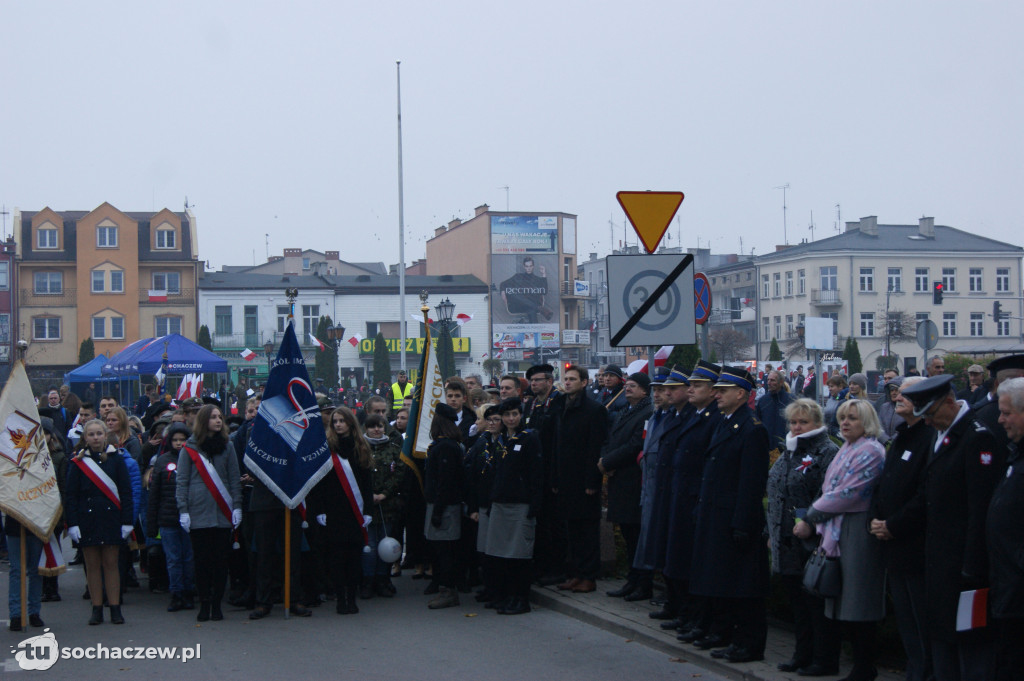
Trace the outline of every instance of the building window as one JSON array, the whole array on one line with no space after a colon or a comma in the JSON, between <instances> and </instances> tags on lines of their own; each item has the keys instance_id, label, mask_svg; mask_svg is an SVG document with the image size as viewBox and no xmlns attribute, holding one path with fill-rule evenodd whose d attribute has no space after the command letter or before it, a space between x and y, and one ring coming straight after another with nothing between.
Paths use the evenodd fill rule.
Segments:
<instances>
[{"instance_id":1,"label":"building window","mask_svg":"<svg viewBox=\"0 0 1024 681\"><path fill-rule=\"evenodd\" d=\"M177 272L154 272L152 276L152 286L153 290L166 291L167 293L180 294L180 274Z\"/></svg>"},{"instance_id":2,"label":"building window","mask_svg":"<svg viewBox=\"0 0 1024 681\"><path fill-rule=\"evenodd\" d=\"M792 271L787 271L785 274L785 296L791 296L794 294L793 273Z\"/></svg>"},{"instance_id":3,"label":"building window","mask_svg":"<svg viewBox=\"0 0 1024 681\"><path fill-rule=\"evenodd\" d=\"M0 290L8 290L10 283L10 273L9 269L10 263L7 261L0 261Z\"/></svg>"},{"instance_id":4,"label":"building window","mask_svg":"<svg viewBox=\"0 0 1024 681\"><path fill-rule=\"evenodd\" d=\"M156 249L174 249L176 246L176 234L174 229L156 229Z\"/></svg>"},{"instance_id":5,"label":"building window","mask_svg":"<svg viewBox=\"0 0 1024 681\"><path fill-rule=\"evenodd\" d=\"M279 305L277 308L277 332L282 333L286 330L288 318L290 312L290 307L287 305Z\"/></svg>"},{"instance_id":6,"label":"building window","mask_svg":"<svg viewBox=\"0 0 1024 681\"><path fill-rule=\"evenodd\" d=\"M887 291L898 292L902 291L902 272L901 268L895 267L888 268L887 287Z\"/></svg>"},{"instance_id":7,"label":"building window","mask_svg":"<svg viewBox=\"0 0 1024 681\"><path fill-rule=\"evenodd\" d=\"M105 291L105 273L101 270L95 270L91 272L91 281L92 279L91 289L93 293L101 293Z\"/></svg>"},{"instance_id":8,"label":"building window","mask_svg":"<svg viewBox=\"0 0 1024 681\"><path fill-rule=\"evenodd\" d=\"M956 322L957 314L954 312L944 312L943 315L942 332L943 336L957 336Z\"/></svg>"},{"instance_id":9,"label":"building window","mask_svg":"<svg viewBox=\"0 0 1024 681\"><path fill-rule=\"evenodd\" d=\"M318 324L320 315L319 310L319 305L302 305L302 319L303 329L302 342L307 344L310 333L314 335Z\"/></svg>"},{"instance_id":10,"label":"building window","mask_svg":"<svg viewBox=\"0 0 1024 681\"><path fill-rule=\"evenodd\" d=\"M171 334L181 334L181 317L155 317L155 336L163 336Z\"/></svg>"},{"instance_id":11,"label":"building window","mask_svg":"<svg viewBox=\"0 0 1024 681\"><path fill-rule=\"evenodd\" d=\"M310 259L309 257L306 257L302 258L302 266L303 270L309 270L311 266Z\"/></svg>"},{"instance_id":12,"label":"building window","mask_svg":"<svg viewBox=\"0 0 1024 681\"><path fill-rule=\"evenodd\" d=\"M944 292L949 293L956 291L956 272L955 268L942 268L942 280Z\"/></svg>"},{"instance_id":13,"label":"building window","mask_svg":"<svg viewBox=\"0 0 1024 681\"><path fill-rule=\"evenodd\" d=\"M806 292L806 283L805 270L799 269L797 276L797 290L799 295L804 295Z\"/></svg>"},{"instance_id":14,"label":"building window","mask_svg":"<svg viewBox=\"0 0 1024 681\"><path fill-rule=\"evenodd\" d=\"M929 312L917 312L915 316L916 322L919 324L929 319Z\"/></svg>"},{"instance_id":15,"label":"building window","mask_svg":"<svg viewBox=\"0 0 1024 681\"><path fill-rule=\"evenodd\" d=\"M41 295L56 295L62 293L62 272L36 272L34 275L34 293Z\"/></svg>"},{"instance_id":16,"label":"building window","mask_svg":"<svg viewBox=\"0 0 1024 681\"><path fill-rule=\"evenodd\" d=\"M110 339L124 339L124 321L123 317L111 317L110 320L111 328Z\"/></svg>"},{"instance_id":17,"label":"building window","mask_svg":"<svg viewBox=\"0 0 1024 681\"><path fill-rule=\"evenodd\" d=\"M106 339L106 317L92 317L92 339Z\"/></svg>"},{"instance_id":18,"label":"building window","mask_svg":"<svg viewBox=\"0 0 1024 681\"><path fill-rule=\"evenodd\" d=\"M215 335L221 336L233 334L232 325L232 306L215 306Z\"/></svg>"},{"instance_id":19,"label":"building window","mask_svg":"<svg viewBox=\"0 0 1024 681\"><path fill-rule=\"evenodd\" d=\"M33 340L59 340L61 336L61 319L58 317L44 317L33 319Z\"/></svg>"},{"instance_id":20,"label":"building window","mask_svg":"<svg viewBox=\"0 0 1024 681\"><path fill-rule=\"evenodd\" d=\"M874 336L874 323L875 317L874 313L860 313L860 336Z\"/></svg>"},{"instance_id":21,"label":"building window","mask_svg":"<svg viewBox=\"0 0 1024 681\"><path fill-rule=\"evenodd\" d=\"M763 298L766 299L770 298L770 292L769 275L765 274L762 278L763 284Z\"/></svg>"},{"instance_id":22,"label":"building window","mask_svg":"<svg viewBox=\"0 0 1024 681\"><path fill-rule=\"evenodd\" d=\"M124 291L124 273L120 270L110 270L110 288L111 292L116 292L120 293Z\"/></svg>"},{"instance_id":23,"label":"building window","mask_svg":"<svg viewBox=\"0 0 1024 681\"><path fill-rule=\"evenodd\" d=\"M781 297L781 273L774 273L773 275L774 293L774 297Z\"/></svg>"},{"instance_id":24,"label":"building window","mask_svg":"<svg viewBox=\"0 0 1024 681\"><path fill-rule=\"evenodd\" d=\"M124 289L124 273L120 270L93 270L91 273L91 291L94 293L123 293Z\"/></svg>"},{"instance_id":25,"label":"building window","mask_svg":"<svg viewBox=\"0 0 1024 681\"><path fill-rule=\"evenodd\" d=\"M820 272L821 290L837 290L837 283L838 279L836 266L825 266L820 268Z\"/></svg>"},{"instance_id":26,"label":"building window","mask_svg":"<svg viewBox=\"0 0 1024 681\"><path fill-rule=\"evenodd\" d=\"M838 312L830 312L820 315L823 317L832 319L833 323L833 335L836 336L838 335Z\"/></svg>"},{"instance_id":27,"label":"building window","mask_svg":"<svg viewBox=\"0 0 1024 681\"><path fill-rule=\"evenodd\" d=\"M929 268L915 268L915 292L928 292L932 289L929 283Z\"/></svg>"},{"instance_id":28,"label":"building window","mask_svg":"<svg viewBox=\"0 0 1024 681\"><path fill-rule=\"evenodd\" d=\"M869 267L861 267L859 277L860 292L870 292L874 291L873 276L873 268Z\"/></svg>"},{"instance_id":29,"label":"building window","mask_svg":"<svg viewBox=\"0 0 1024 681\"><path fill-rule=\"evenodd\" d=\"M984 335L983 330L983 325L984 313L980 312L970 312L970 336L975 337L979 337Z\"/></svg>"},{"instance_id":30,"label":"building window","mask_svg":"<svg viewBox=\"0 0 1024 681\"><path fill-rule=\"evenodd\" d=\"M982 268L969 268L969 292L979 292L983 291L982 283L983 273Z\"/></svg>"},{"instance_id":31,"label":"building window","mask_svg":"<svg viewBox=\"0 0 1024 681\"><path fill-rule=\"evenodd\" d=\"M801 313L797 315L797 321L800 326L804 325L806 316L804 313Z\"/></svg>"},{"instance_id":32,"label":"building window","mask_svg":"<svg viewBox=\"0 0 1024 681\"><path fill-rule=\"evenodd\" d=\"M996 323L996 330L997 336L1010 336L1010 327L1009 320L1001 320Z\"/></svg>"},{"instance_id":33,"label":"building window","mask_svg":"<svg viewBox=\"0 0 1024 681\"><path fill-rule=\"evenodd\" d=\"M118 236L116 226L99 226L97 229L97 247L102 248L116 248L118 244L117 242Z\"/></svg>"},{"instance_id":34,"label":"building window","mask_svg":"<svg viewBox=\"0 0 1024 681\"><path fill-rule=\"evenodd\" d=\"M996 292L1009 292L1009 282L1010 268L997 268L996 273Z\"/></svg>"},{"instance_id":35,"label":"building window","mask_svg":"<svg viewBox=\"0 0 1024 681\"><path fill-rule=\"evenodd\" d=\"M58 233L56 228L42 228L37 231L37 249L58 249Z\"/></svg>"},{"instance_id":36,"label":"building window","mask_svg":"<svg viewBox=\"0 0 1024 681\"><path fill-rule=\"evenodd\" d=\"M786 323L786 337L789 338L793 337L795 333L794 320L793 315L786 315L785 319Z\"/></svg>"},{"instance_id":37,"label":"building window","mask_svg":"<svg viewBox=\"0 0 1024 681\"><path fill-rule=\"evenodd\" d=\"M763 329L763 333L764 339L768 339L771 337L770 328L770 321L769 317L763 317L762 320Z\"/></svg>"},{"instance_id":38,"label":"building window","mask_svg":"<svg viewBox=\"0 0 1024 681\"><path fill-rule=\"evenodd\" d=\"M775 333L773 337L777 339L782 337L781 330L782 332L781 316L774 316L774 329Z\"/></svg>"}]
</instances>

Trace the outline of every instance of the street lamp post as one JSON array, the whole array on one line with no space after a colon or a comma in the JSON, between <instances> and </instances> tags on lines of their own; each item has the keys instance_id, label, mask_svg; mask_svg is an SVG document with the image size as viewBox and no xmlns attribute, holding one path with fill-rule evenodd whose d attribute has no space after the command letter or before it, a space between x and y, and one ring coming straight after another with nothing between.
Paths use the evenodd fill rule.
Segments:
<instances>
[{"instance_id":1,"label":"street lamp post","mask_svg":"<svg viewBox=\"0 0 1024 681\"><path fill-rule=\"evenodd\" d=\"M450 323L453 318L455 306L447 297L435 307L441 327L437 345L438 350L438 364L443 376L447 378L455 374L454 360L450 330Z\"/></svg>"},{"instance_id":2,"label":"street lamp post","mask_svg":"<svg viewBox=\"0 0 1024 681\"><path fill-rule=\"evenodd\" d=\"M274 348L274 344L271 340L267 340L264 344L263 348L267 359L268 379L271 371L272 353Z\"/></svg>"},{"instance_id":3,"label":"street lamp post","mask_svg":"<svg viewBox=\"0 0 1024 681\"><path fill-rule=\"evenodd\" d=\"M337 323L327 328L327 334L329 339L335 343L336 354L340 354L340 348L344 338L345 332L345 328L341 323ZM340 363L339 361L338 370L338 385L342 386L342 377Z\"/></svg>"}]
</instances>

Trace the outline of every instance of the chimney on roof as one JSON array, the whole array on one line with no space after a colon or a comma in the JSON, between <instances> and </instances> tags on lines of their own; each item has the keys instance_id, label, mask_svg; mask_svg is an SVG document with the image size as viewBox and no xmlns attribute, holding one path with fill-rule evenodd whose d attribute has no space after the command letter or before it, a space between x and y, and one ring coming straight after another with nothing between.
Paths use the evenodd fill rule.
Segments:
<instances>
[{"instance_id":1,"label":"chimney on roof","mask_svg":"<svg viewBox=\"0 0 1024 681\"><path fill-rule=\"evenodd\" d=\"M921 217L919 220L919 235L926 238L935 238L934 217Z\"/></svg>"},{"instance_id":2,"label":"chimney on roof","mask_svg":"<svg viewBox=\"0 0 1024 681\"><path fill-rule=\"evenodd\" d=\"M340 255L339 251L325 251L325 259L328 261L340 261Z\"/></svg>"},{"instance_id":3,"label":"chimney on roof","mask_svg":"<svg viewBox=\"0 0 1024 681\"><path fill-rule=\"evenodd\" d=\"M457 218L455 218L449 222L447 226L449 230L454 228L457 227L462 224L462 223L461 219Z\"/></svg>"},{"instance_id":4,"label":"chimney on roof","mask_svg":"<svg viewBox=\"0 0 1024 681\"><path fill-rule=\"evenodd\" d=\"M592 251L589 255L589 261L593 261L597 260L597 253Z\"/></svg>"},{"instance_id":5,"label":"chimney on roof","mask_svg":"<svg viewBox=\"0 0 1024 681\"><path fill-rule=\"evenodd\" d=\"M873 236L878 236L877 216L867 216L860 219L860 229L862 233Z\"/></svg>"},{"instance_id":6,"label":"chimney on roof","mask_svg":"<svg viewBox=\"0 0 1024 681\"><path fill-rule=\"evenodd\" d=\"M846 227L845 228L845 232L859 231L860 227L860 222L855 222L849 221L845 223Z\"/></svg>"},{"instance_id":7,"label":"chimney on roof","mask_svg":"<svg viewBox=\"0 0 1024 681\"><path fill-rule=\"evenodd\" d=\"M485 213L489 210L489 206L486 204L482 204L475 208L475 216L481 215Z\"/></svg>"},{"instance_id":8,"label":"chimney on roof","mask_svg":"<svg viewBox=\"0 0 1024 681\"><path fill-rule=\"evenodd\" d=\"M292 256L300 256L302 251L298 248L287 248L283 251L285 257Z\"/></svg>"},{"instance_id":9,"label":"chimney on roof","mask_svg":"<svg viewBox=\"0 0 1024 681\"><path fill-rule=\"evenodd\" d=\"M443 225L435 229L435 237L439 236L446 232L448 228Z\"/></svg>"}]
</instances>

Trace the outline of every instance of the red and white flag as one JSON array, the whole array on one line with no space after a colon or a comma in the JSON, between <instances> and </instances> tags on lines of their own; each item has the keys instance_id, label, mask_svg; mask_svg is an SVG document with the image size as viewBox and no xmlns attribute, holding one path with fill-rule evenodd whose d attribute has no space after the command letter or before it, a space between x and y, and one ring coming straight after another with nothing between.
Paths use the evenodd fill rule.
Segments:
<instances>
[{"instance_id":1,"label":"red and white flag","mask_svg":"<svg viewBox=\"0 0 1024 681\"><path fill-rule=\"evenodd\" d=\"M257 356L257 354L251 350L246 348L239 354L247 361L253 361Z\"/></svg>"},{"instance_id":2,"label":"red and white flag","mask_svg":"<svg viewBox=\"0 0 1024 681\"><path fill-rule=\"evenodd\" d=\"M456 316L455 320L458 326L462 326L469 321L473 319L474 315L472 314L459 313Z\"/></svg>"},{"instance_id":3,"label":"red and white flag","mask_svg":"<svg viewBox=\"0 0 1024 681\"><path fill-rule=\"evenodd\" d=\"M38 565L38 572L41 576L48 577L55 577L65 572L67 568L62 552L60 542L54 534L51 534L48 543L44 544Z\"/></svg>"},{"instance_id":4,"label":"red and white flag","mask_svg":"<svg viewBox=\"0 0 1024 681\"><path fill-rule=\"evenodd\" d=\"M202 389L203 383L202 378L202 374L186 374L183 377L178 389L175 399L179 401L192 397L200 397L202 393Z\"/></svg>"},{"instance_id":5,"label":"red and white flag","mask_svg":"<svg viewBox=\"0 0 1024 681\"><path fill-rule=\"evenodd\" d=\"M354 333L352 337L347 340L354 347L358 347L361 342L364 338L363 336L358 333Z\"/></svg>"},{"instance_id":6,"label":"red and white flag","mask_svg":"<svg viewBox=\"0 0 1024 681\"><path fill-rule=\"evenodd\" d=\"M308 335L312 343L318 347L320 351L326 351L326 346L311 332L309 332Z\"/></svg>"},{"instance_id":7,"label":"red and white flag","mask_svg":"<svg viewBox=\"0 0 1024 681\"><path fill-rule=\"evenodd\" d=\"M150 289L148 292L148 302L167 302L168 298L168 294L167 290L158 290Z\"/></svg>"},{"instance_id":8,"label":"red and white flag","mask_svg":"<svg viewBox=\"0 0 1024 681\"><path fill-rule=\"evenodd\" d=\"M979 590L964 591L960 593L957 614L956 631L967 631L987 626L987 614L988 588L978 589Z\"/></svg>"},{"instance_id":9,"label":"red and white flag","mask_svg":"<svg viewBox=\"0 0 1024 681\"><path fill-rule=\"evenodd\" d=\"M424 322L424 318L422 315L411 313L410 317L420 323L434 324L434 320L428 317L426 318L426 322Z\"/></svg>"}]
</instances>

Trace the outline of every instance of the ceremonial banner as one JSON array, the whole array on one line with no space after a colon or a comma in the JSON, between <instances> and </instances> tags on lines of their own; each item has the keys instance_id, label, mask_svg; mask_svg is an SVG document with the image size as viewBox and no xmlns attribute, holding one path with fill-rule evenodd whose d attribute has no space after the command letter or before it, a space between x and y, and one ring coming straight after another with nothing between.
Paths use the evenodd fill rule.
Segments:
<instances>
[{"instance_id":1,"label":"ceremonial banner","mask_svg":"<svg viewBox=\"0 0 1024 681\"><path fill-rule=\"evenodd\" d=\"M431 441L429 433L437 404L444 398L444 377L441 373L434 348L430 340L430 327L426 324L426 334L423 353L414 396L410 411L401 458L411 469L417 478L422 489L423 484L422 471L427 449Z\"/></svg>"},{"instance_id":2,"label":"ceremonial banner","mask_svg":"<svg viewBox=\"0 0 1024 681\"><path fill-rule=\"evenodd\" d=\"M247 468L257 477L290 509L296 508L310 490L331 468L330 454L321 415L295 333L293 320L289 320L279 351L272 365L262 401L247 441L244 460Z\"/></svg>"},{"instance_id":3,"label":"ceremonial banner","mask_svg":"<svg viewBox=\"0 0 1024 681\"><path fill-rule=\"evenodd\" d=\"M29 381L21 361L15 363L0 399L0 500L0 509L17 520L43 542L48 542L62 514L62 510L54 466L50 456Z\"/></svg>"}]
</instances>

